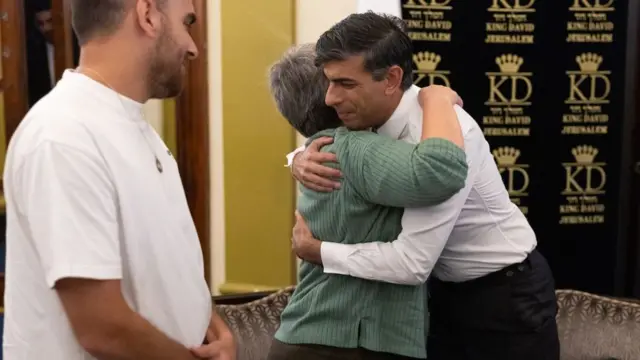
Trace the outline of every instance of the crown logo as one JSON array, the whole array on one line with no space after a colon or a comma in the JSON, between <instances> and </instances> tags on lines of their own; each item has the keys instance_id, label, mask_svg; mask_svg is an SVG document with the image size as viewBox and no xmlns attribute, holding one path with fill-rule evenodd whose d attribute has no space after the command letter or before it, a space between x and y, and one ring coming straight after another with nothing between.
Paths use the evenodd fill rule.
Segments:
<instances>
[{"instance_id":1,"label":"crown logo","mask_svg":"<svg viewBox=\"0 0 640 360\"><path fill-rule=\"evenodd\" d=\"M594 53L584 53L576 57L576 61L578 64L582 72L592 73L597 71L603 60L602 56Z\"/></svg>"},{"instance_id":2,"label":"crown logo","mask_svg":"<svg viewBox=\"0 0 640 360\"><path fill-rule=\"evenodd\" d=\"M440 56L434 53L428 52L419 52L413 55L413 60L417 67L419 71L430 72L435 70L441 60Z\"/></svg>"},{"instance_id":3,"label":"crown logo","mask_svg":"<svg viewBox=\"0 0 640 360\"><path fill-rule=\"evenodd\" d=\"M502 73L517 73L520 67L524 61L521 57L514 54L504 54L496 58L496 63L499 67Z\"/></svg>"},{"instance_id":4,"label":"crown logo","mask_svg":"<svg viewBox=\"0 0 640 360\"><path fill-rule=\"evenodd\" d=\"M501 147L496 149L492 152L498 164L504 166L515 165L517 160L521 153L518 149L511 147Z\"/></svg>"},{"instance_id":5,"label":"crown logo","mask_svg":"<svg viewBox=\"0 0 640 360\"><path fill-rule=\"evenodd\" d=\"M596 156L599 152L599 150L591 146L587 145L582 145L576 147L572 149L572 153L577 163L582 164L589 164L593 163Z\"/></svg>"}]
</instances>

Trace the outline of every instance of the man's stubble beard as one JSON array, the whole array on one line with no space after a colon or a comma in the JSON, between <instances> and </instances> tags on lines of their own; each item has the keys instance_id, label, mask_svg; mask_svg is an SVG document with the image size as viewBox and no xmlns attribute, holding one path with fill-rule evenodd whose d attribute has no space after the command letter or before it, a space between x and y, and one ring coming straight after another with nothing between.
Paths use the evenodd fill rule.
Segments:
<instances>
[{"instance_id":1,"label":"man's stubble beard","mask_svg":"<svg viewBox=\"0 0 640 360\"><path fill-rule=\"evenodd\" d=\"M184 56L176 53L177 45L169 35L166 26L163 32L159 38L151 58L151 62L148 69L147 78L149 86L149 92L150 98L157 99L163 99L176 97L181 94L184 86L184 75L182 69L184 62Z\"/></svg>"}]
</instances>

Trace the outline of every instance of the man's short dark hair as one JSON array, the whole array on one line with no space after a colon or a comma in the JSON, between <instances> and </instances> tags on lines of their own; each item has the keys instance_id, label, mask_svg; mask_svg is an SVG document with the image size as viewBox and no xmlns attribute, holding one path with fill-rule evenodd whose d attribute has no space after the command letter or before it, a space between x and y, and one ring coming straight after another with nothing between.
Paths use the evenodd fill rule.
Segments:
<instances>
[{"instance_id":1,"label":"man's short dark hair","mask_svg":"<svg viewBox=\"0 0 640 360\"><path fill-rule=\"evenodd\" d=\"M98 36L104 36L109 35L116 31L122 23L126 15L127 9L133 3L129 0L71 0L72 26L78 39L78 43L82 46L88 41Z\"/></svg>"},{"instance_id":2,"label":"man's short dark hair","mask_svg":"<svg viewBox=\"0 0 640 360\"><path fill-rule=\"evenodd\" d=\"M298 132L305 137L309 137L322 130L339 127L343 125L335 110L325 104L325 96L328 86L328 81L322 70L315 66L315 52L313 44L304 44L289 49L280 60L269 69L269 86L277 107L279 111Z\"/></svg>"},{"instance_id":3,"label":"man's short dark hair","mask_svg":"<svg viewBox=\"0 0 640 360\"><path fill-rule=\"evenodd\" d=\"M96 37L110 35L118 29L125 19L127 11L135 5L135 1L131 0L71 0L72 26L77 36L79 45L84 45L88 41ZM157 0L156 2L159 7L163 7L167 0Z\"/></svg>"},{"instance_id":4,"label":"man's short dark hair","mask_svg":"<svg viewBox=\"0 0 640 360\"><path fill-rule=\"evenodd\" d=\"M412 60L413 50L411 41L406 32L406 26L403 20L393 16L369 12L350 15L333 26L320 37L316 44L316 65L321 66L331 61L341 61L353 56L362 55L364 59L364 66L366 71L370 72L376 81L382 80L390 67L396 65L404 71L401 87L405 90L409 88L413 82L412 70L413 66Z\"/></svg>"}]
</instances>

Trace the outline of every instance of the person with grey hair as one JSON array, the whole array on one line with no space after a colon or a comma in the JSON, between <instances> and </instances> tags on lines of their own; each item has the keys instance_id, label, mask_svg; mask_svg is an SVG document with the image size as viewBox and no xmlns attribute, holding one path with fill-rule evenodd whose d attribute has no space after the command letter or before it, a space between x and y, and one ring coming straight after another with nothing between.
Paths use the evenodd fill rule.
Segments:
<instances>
[{"instance_id":1,"label":"person with grey hair","mask_svg":"<svg viewBox=\"0 0 640 360\"><path fill-rule=\"evenodd\" d=\"M464 187L467 171L466 159L461 146L461 131L452 106L460 100L456 93L447 88L434 86L423 90L418 101L424 110L421 140L416 146L381 136L369 130L352 131L343 125L335 111L324 103L328 82L320 69L315 66L316 57L313 45L307 44L289 50L270 70L270 86L277 108L292 126L311 141L321 138L332 139L332 143L321 146L320 151L328 162L335 156L344 180L339 191L324 193L301 186L297 212L307 218L314 234L338 243L348 243L352 238L362 242L387 241L400 233L403 207L436 205L443 202ZM380 283L344 276L323 274L322 268L304 260L300 265L298 285L281 317L281 322L268 356L268 360L379 359L425 358L425 331L423 317L425 298L424 285L406 286ZM399 86L399 80L389 86Z\"/></svg>"}]
</instances>

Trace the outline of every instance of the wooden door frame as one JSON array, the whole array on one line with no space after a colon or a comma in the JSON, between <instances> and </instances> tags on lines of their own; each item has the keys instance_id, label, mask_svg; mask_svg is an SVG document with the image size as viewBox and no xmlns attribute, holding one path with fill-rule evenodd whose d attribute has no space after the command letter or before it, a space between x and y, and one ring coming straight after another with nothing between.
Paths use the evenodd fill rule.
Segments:
<instances>
[{"instance_id":1,"label":"wooden door frame","mask_svg":"<svg viewBox=\"0 0 640 360\"><path fill-rule=\"evenodd\" d=\"M5 146L7 146L11 137L28 110L28 104L26 52L26 36L25 31L24 4L23 0L0 0L0 27L1 31L0 52L0 61L2 61L3 72L0 84L4 99ZM4 272L0 272L0 307L4 308L4 293L5 281ZM0 193L2 204L2 211L4 211L4 193L1 178L0 181Z\"/></svg>"},{"instance_id":2,"label":"wooden door frame","mask_svg":"<svg viewBox=\"0 0 640 360\"><path fill-rule=\"evenodd\" d=\"M3 90L5 109L5 136L7 144L20 122L26 114L28 110L28 93L27 89L28 83L26 59L26 44L24 14L24 2L21 0L0 0L0 25L2 30L1 49L0 55L3 63L3 76L1 84ZM8 72L7 69L13 69Z\"/></svg>"},{"instance_id":3,"label":"wooden door frame","mask_svg":"<svg viewBox=\"0 0 640 360\"><path fill-rule=\"evenodd\" d=\"M74 68L73 36L73 32L71 24L71 14L68 2L67 0L51 0L51 10L53 31L54 53L54 77L56 81L60 80L63 74L66 69Z\"/></svg>"},{"instance_id":4,"label":"wooden door frame","mask_svg":"<svg viewBox=\"0 0 640 360\"><path fill-rule=\"evenodd\" d=\"M199 236L204 259L205 277L209 283L211 270L210 255L210 180L209 127L209 97L207 39L207 7L206 0L193 0L198 19L191 29L191 33L199 52L198 58L189 62L184 92L176 99L176 128L177 160L191 214Z\"/></svg>"}]
</instances>

